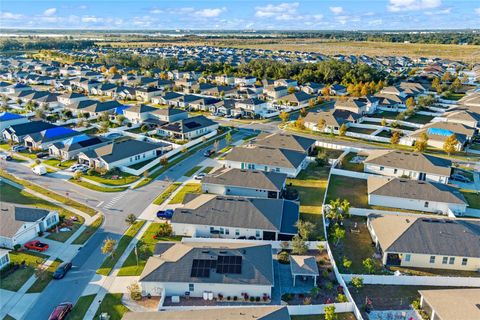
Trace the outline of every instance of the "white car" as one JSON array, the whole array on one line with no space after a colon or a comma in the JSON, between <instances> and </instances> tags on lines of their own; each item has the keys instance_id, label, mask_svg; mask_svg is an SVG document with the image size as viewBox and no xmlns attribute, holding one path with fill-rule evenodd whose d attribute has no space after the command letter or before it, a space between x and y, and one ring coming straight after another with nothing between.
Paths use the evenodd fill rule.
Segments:
<instances>
[{"instance_id":1,"label":"white car","mask_svg":"<svg viewBox=\"0 0 480 320\"><path fill-rule=\"evenodd\" d=\"M194 176L195 181L196 180L201 180L207 175L204 173L200 173Z\"/></svg>"},{"instance_id":2,"label":"white car","mask_svg":"<svg viewBox=\"0 0 480 320\"><path fill-rule=\"evenodd\" d=\"M80 171L84 172L88 171L89 167L87 165L81 164L76 164L67 169L71 172Z\"/></svg>"}]
</instances>

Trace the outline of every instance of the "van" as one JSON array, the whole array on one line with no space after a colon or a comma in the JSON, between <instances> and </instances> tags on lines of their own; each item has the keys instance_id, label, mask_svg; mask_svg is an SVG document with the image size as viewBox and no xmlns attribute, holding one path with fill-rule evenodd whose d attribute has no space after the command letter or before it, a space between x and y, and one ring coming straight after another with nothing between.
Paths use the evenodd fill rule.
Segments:
<instances>
[{"instance_id":1,"label":"van","mask_svg":"<svg viewBox=\"0 0 480 320\"><path fill-rule=\"evenodd\" d=\"M32 172L38 175L43 175L47 174L47 170L45 166L41 165L38 165L32 168Z\"/></svg>"}]
</instances>

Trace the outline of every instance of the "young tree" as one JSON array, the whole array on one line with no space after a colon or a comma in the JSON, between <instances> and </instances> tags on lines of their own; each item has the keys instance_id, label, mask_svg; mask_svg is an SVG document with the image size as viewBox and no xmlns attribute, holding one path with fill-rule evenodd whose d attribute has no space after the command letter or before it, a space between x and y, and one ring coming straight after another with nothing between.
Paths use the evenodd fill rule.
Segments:
<instances>
[{"instance_id":1,"label":"young tree","mask_svg":"<svg viewBox=\"0 0 480 320\"><path fill-rule=\"evenodd\" d=\"M311 98L310 100L309 98L309 108L313 108L315 105L315 99Z\"/></svg>"},{"instance_id":2,"label":"young tree","mask_svg":"<svg viewBox=\"0 0 480 320\"><path fill-rule=\"evenodd\" d=\"M160 163L163 167L164 166L168 164L168 158L164 156L160 158Z\"/></svg>"},{"instance_id":3,"label":"young tree","mask_svg":"<svg viewBox=\"0 0 480 320\"><path fill-rule=\"evenodd\" d=\"M324 118L320 118L317 125L318 130L323 132L326 126L326 120Z\"/></svg>"},{"instance_id":4,"label":"young tree","mask_svg":"<svg viewBox=\"0 0 480 320\"><path fill-rule=\"evenodd\" d=\"M130 294L131 299L134 300L140 300L141 298L141 288L138 282L134 282L129 286L127 286L127 288Z\"/></svg>"},{"instance_id":5,"label":"young tree","mask_svg":"<svg viewBox=\"0 0 480 320\"><path fill-rule=\"evenodd\" d=\"M281 113L280 111L279 118L281 119L282 123L284 123L288 121L289 119L289 115L286 111L282 111Z\"/></svg>"},{"instance_id":6,"label":"young tree","mask_svg":"<svg viewBox=\"0 0 480 320\"><path fill-rule=\"evenodd\" d=\"M351 259L350 261L345 255L343 258L342 264L345 269L349 269L351 267L352 263Z\"/></svg>"},{"instance_id":7,"label":"young tree","mask_svg":"<svg viewBox=\"0 0 480 320\"><path fill-rule=\"evenodd\" d=\"M116 248L117 241L113 239L109 238L108 238L104 240L101 249L102 254L111 256L112 257L114 252L115 246Z\"/></svg>"},{"instance_id":8,"label":"young tree","mask_svg":"<svg viewBox=\"0 0 480 320\"><path fill-rule=\"evenodd\" d=\"M325 320L337 320L338 318L336 312L335 314L335 309L336 309L334 305L327 305L329 306L325 306L324 311L324 316Z\"/></svg>"},{"instance_id":9,"label":"young tree","mask_svg":"<svg viewBox=\"0 0 480 320\"><path fill-rule=\"evenodd\" d=\"M217 152L219 147L219 141L217 140L215 140L212 146L212 150L215 152Z\"/></svg>"},{"instance_id":10,"label":"young tree","mask_svg":"<svg viewBox=\"0 0 480 320\"><path fill-rule=\"evenodd\" d=\"M74 172L73 177L74 179L78 181L79 180L80 180L83 174L82 171L78 170Z\"/></svg>"},{"instance_id":11,"label":"young tree","mask_svg":"<svg viewBox=\"0 0 480 320\"><path fill-rule=\"evenodd\" d=\"M334 226L332 234L333 242L334 240L334 245L337 246L341 240L342 240L346 237L345 236L346 233L344 229L342 229L337 222Z\"/></svg>"},{"instance_id":12,"label":"young tree","mask_svg":"<svg viewBox=\"0 0 480 320\"><path fill-rule=\"evenodd\" d=\"M287 90L288 93L291 94L295 92L295 87L289 87Z\"/></svg>"},{"instance_id":13,"label":"young tree","mask_svg":"<svg viewBox=\"0 0 480 320\"><path fill-rule=\"evenodd\" d=\"M347 127L345 123L343 124L342 124L339 130L339 135L341 136L345 136L346 133L348 128Z\"/></svg>"},{"instance_id":14,"label":"young tree","mask_svg":"<svg viewBox=\"0 0 480 320\"><path fill-rule=\"evenodd\" d=\"M295 235L292 239L292 253L295 254L300 255L305 254L308 250L308 248L305 242L299 235Z\"/></svg>"},{"instance_id":15,"label":"young tree","mask_svg":"<svg viewBox=\"0 0 480 320\"><path fill-rule=\"evenodd\" d=\"M302 116L299 116L295 122L295 127L299 129L304 130L305 128L304 120Z\"/></svg>"},{"instance_id":16,"label":"young tree","mask_svg":"<svg viewBox=\"0 0 480 320\"><path fill-rule=\"evenodd\" d=\"M454 92L457 92L462 86L462 84L459 78L457 78L452 82L451 87Z\"/></svg>"},{"instance_id":17,"label":"young tree","mask_svg":"<svg viewBox=\"0 0 480 320\"><path fill-rule=\"evenodd\" d=\"M300 114L303 118L304 117L307 115L307 112L305 108L301 108L300 110Z\"/></svg>"},{"instance_id":18,"label":"young tree","mask_svg":"<svg viewBox=\"0 0 480 320\"><path fill-rule=\"evenodd\" d=\"M387 122L385 118L382 118L381 123L382 126L387 126Z\"/></svg>"},{"instance_id":19,"label":"young tree","mask_svg":"<svg viewBox=\"0 0 480 320\"><path fill-rule=\"evenodd\" d=\"M133 225L137 219L135 215L133 214L129 214L125 220L126 223L130 225Z\"/></svg>"},{"instance_id":20,"label":"young tree","mask_svg":"<svg viewBox=\"0 0 480 320\"><path fill-rule=\"evenodd\" d=\"M406 106L408 110L413 110L415 108L416 104L415 99L413 97L409 97L406 101Z\"/></svg>"},{"instance_id":21,"label":"young tree","mask_svg":"<svg viewBox=\"0 0 480 320\"><path fill-rule=\"evenodd\" d=\"M374 262L372 258L367 258L363 260L362 263L367 272L371 274L375 272L375 266Z\"/></svg>"},{"instance_id":22,"label":"young tree","mask_svg":"<svg viewBox=\"0 0 480 320\"><path fill-rule=\"evenodd\" d=\"M321 93L323 96L329 96L330 94L330 86L326 85L328 86L324 86L326 87L322 88Z\"/></svg>"},{"instance_id":23,"label":"young tree","mask_svg":"<svg viewBox=\"0 0 480 320\"><path fill-rule=\"evenodd\" d=\"M227 144L231 144L233 139L231 134L230 132L226 132L228 133L225 135L225 139L227 143Z\"/></svg>"},{"instance_id":24,"label":"young tree","mask_svg":"<svg viewBox=\"0 0 480 320\"><path fill-rule=\"evenodd\" d=\"M311 223L313 222L302 220L298 220L296 224L297 230L298 228L298 233L303 240L308 241L309 237L314 230L315 228L315 224Z\"/></svg>"},{"instance_id":25,"label":"young tree","mask_svg":"<svg viewBox=\"0 0 480 320\"><path fill-rule=\"evenodd\" d=\"M443 147L443 149L449 156L457 150L458 141L455 134L451 134L445 141Z\"/></svg>"},{"instance_id":26,"label":"young tree","mask_svg":"<svg viewBox=\"0 0 480 320\"><path fill-rule=\"evenodd\" d=\"M400 141L401 136L400 131L396 130L392 132L392 137L391 135L390 141L392 145L397 145Z\"/></svg>"},{"instance_id":27,"label":"young tree","mask_svg":"<svg viewBox=\"0 0 480 320\"><path fill-rule=\"evenodd\" d=\"M115 119L118 125L121 126L122 126L124 121L125 121L125 116L120 114L121 115L117 115Z\"/></svg>"},{"instance_id":28,"label":"young tree","mask_svg":"<svg viewBox=\"0 0 480 320\"><path fill-rule=\"evenodd\" d=\"M350 282L352 286L358 290L359 289L363 287L363 278L359 277L352 277L351 281Z\"/></svg>"},{"instance_id":29,"label":"young tree","mask_svg":"<svg viewBox=\"0 0 480 320\"><path fill-rule=\"evenodd\" d=\"M109 130L110 125L109 121L103 121L102 123L101 121L100 128L98 129L100 133L107 133Z\"/></svg>"},{"instance_id":30,"label":"young tree","mask_svg":"<svg viewBox=\"0 0 480 320\"><path fill-rule=\"evenodd\" d=\"M417 152L423 152L427 149L428 143L428 136L426 132L423 132L418 140L416 140L414 146L414 150Z\"/></svg>"}]
</instances>

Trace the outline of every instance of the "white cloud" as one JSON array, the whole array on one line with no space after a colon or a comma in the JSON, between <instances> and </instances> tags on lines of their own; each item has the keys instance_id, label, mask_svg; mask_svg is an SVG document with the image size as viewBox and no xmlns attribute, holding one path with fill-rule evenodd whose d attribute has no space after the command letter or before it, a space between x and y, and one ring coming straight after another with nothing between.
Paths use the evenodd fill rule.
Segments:
<instances>
[{"instance_id":1,"label":"white cloud","mask_svg":"<svg viewBox=\"0 0 480 320\"><path fill-rule=\"evenodd\" d=\"M366 23L370 26L377 26L382 25L383 21L382 19L373 19L375 20L371 20Z\"/></svg>"},{"instance_id":2,"label":"white cloud","mask_svg":"<svg viewBox=\"0 0 480 320\"><path fill-rule=\"evenodd\" d=\"M343 13L344 11L343 7L329 7L330 10L333 14L338 15Z\"/></svg>"},{"instance_id":3,"label":"white cloud","mask_svg":"<svg viewBox=\"0 0 480 320\"><path fill-rule=\"evenodd\" d=\"M48 8L50 9L46 9L43 13L44 16L48 17L52 16L56 14L57 10L56 8Z\"/></svg>"},{"instance_id":4,"label":"white cloud","mask_svg":"<svg viewBox=\"0 0 480 320\"><path fill-rule=\"evenodd\" d=\"M82 22L87 23L96 23L104 21L102 20L104 19L94 16L83 16L81 19Z\"/></svg>"},{"instance_id":5,"label":"white cloud","mask_svg":"<svg viewBox=\"0 0 480 320\"><path fill-rule=\"evenodd\" d=\"M427 9L432 9L436 8L440 6L442 2L441 0L390 0L387 9L392 12L411 11L415 11Z\"/></svg>"},{"instance_id":6,"label":"white cloud","mask_svg":"<svg viewBox=\"0 0 480 320\"><path fill-rule=\"evenodd\" d=\"M205 18L209 18L218 17L221 13L226 11L226 8L222 7L224 8L208 8L197 11L196 14L199 17Z\"/></svg>"},{"instance_id":7,"label":"white cloud","mask_svg":"<svg viewBox=\"0 0 480 320\"><path fill-rule=\"evenodd\" d=\"M25 17L21 14L17 14L10 12L0 12L0 19L5 20L19 20L24 18Z\"/></svg>"},{"instance_id":8,"label":"white cloud","mask_svg":"<svg viewBox=\"0 0 480 320\"><path fill-rule=\"evenodd\" d=\"M474 10L477 15L480 15L480 7L479 7Z\"/></svg>"},{"instance_id":9,"label":"white cloud","mask_svg":"<svg viewBox=\"0 0 480 320\"><path fill-rule=\"evenodd\" d=\"M425 14L428 15L441 15L450 14L452 9L453 8L447 8L445 9L433 11L426 11Z\"/></svg>"},{"instance_id":10,"label":"white cloud","mask_svg":"<svg viewBox=\"0 0 480 320\"><path fill-rule=\"evenodd\" d=\"M288 16L289 18L293 17L297 14L297 10L299 6L298 2L294 3L281 3L277 5L270 4L266 6L258 7L255 8L255 16L259 18L265 18L274 17L278 20L285 20Z\"/></svg>"},{"instance_id":11,"label":"white cloud","mask_svg":"<svg viewBox=\"0 0 480 320\"><path fill-rule=\"evenodd\" d=\"M151 9L150 12L152 14L160 14L164 12L164 11L160 9L154 8L155 9Z\"/></svg>"}]
</instances>

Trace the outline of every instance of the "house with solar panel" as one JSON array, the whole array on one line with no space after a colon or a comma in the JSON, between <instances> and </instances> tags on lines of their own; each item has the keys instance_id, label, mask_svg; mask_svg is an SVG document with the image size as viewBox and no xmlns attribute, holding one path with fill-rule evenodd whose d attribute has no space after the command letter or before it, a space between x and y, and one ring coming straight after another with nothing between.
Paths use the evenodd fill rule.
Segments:
<instances>
[{"instance_id":1,"label":"house with solar panel","mask_svg":"<svg viewBox=\"0 0 480 320\"><path fill-rule=\"evenodd\" d=\"M82 135L82 133L67 127L59 127L57 126L52 128L46 129L42 131L29 134L25 136L24 140L25 146L31 149L36 150L45 150L49 148L52 144L77 136Z\"/></svg>"},{"instance_id":2,"label":"house with solar panel","mask_svg":"<svg viewBox=\"0 0 480 320\"><path fill-rule=\"evenodd\" d=\"M219 125L218 123L211 120L202 115L199 115L194 117L183 119L160 126L157 131L160 136L169 137L173 139L182 140L190 140L205 135L218 129Z\"/></svg>"},{"instance_id":3,"label":"house with solar panel","mask_svg":"<svg viewBox=\"0 0 480 320\"><path fill-rule=\"evenodd\" d=\"M4 140L11 141L14 143L24 144L24 139L27 135L34 134L41 132L45 130L53 128L57 128L57 126L48 122L44 121L32 121L23 123L11 125L2 131L2 136Z\"/></svg>"},{"instance_id":4,"label":"house with solar panel","mask_svg":"<svg viewBox=\"0 0 480 320\"><path fill-rule=\"evenodd\" d=\"M105 137L82 134L83 135L74 136L65 140L51 144L48 149L50 155L56 158L60 158L63 160L69 160L77 158L77 157L80 152L85 152L111 143L113 142Z\"/></svg>"},{"instance_id":5,"label":"house with solar panel","mask_svg":"<svg viewBox=\"0 0 480 320\"><path fill-rule=\"evenodd\" d=\"M265 297L270 298L274 284L274 276L271 244L233 243L206 243L190 242L160 242L156 244L153 256L149 258L139 280L143 293L155 296L164 295L166 304L171 301L172 296L206 298L232 297L234 300L243 301L245 297Z\"/></svg>"}]
</instances>

